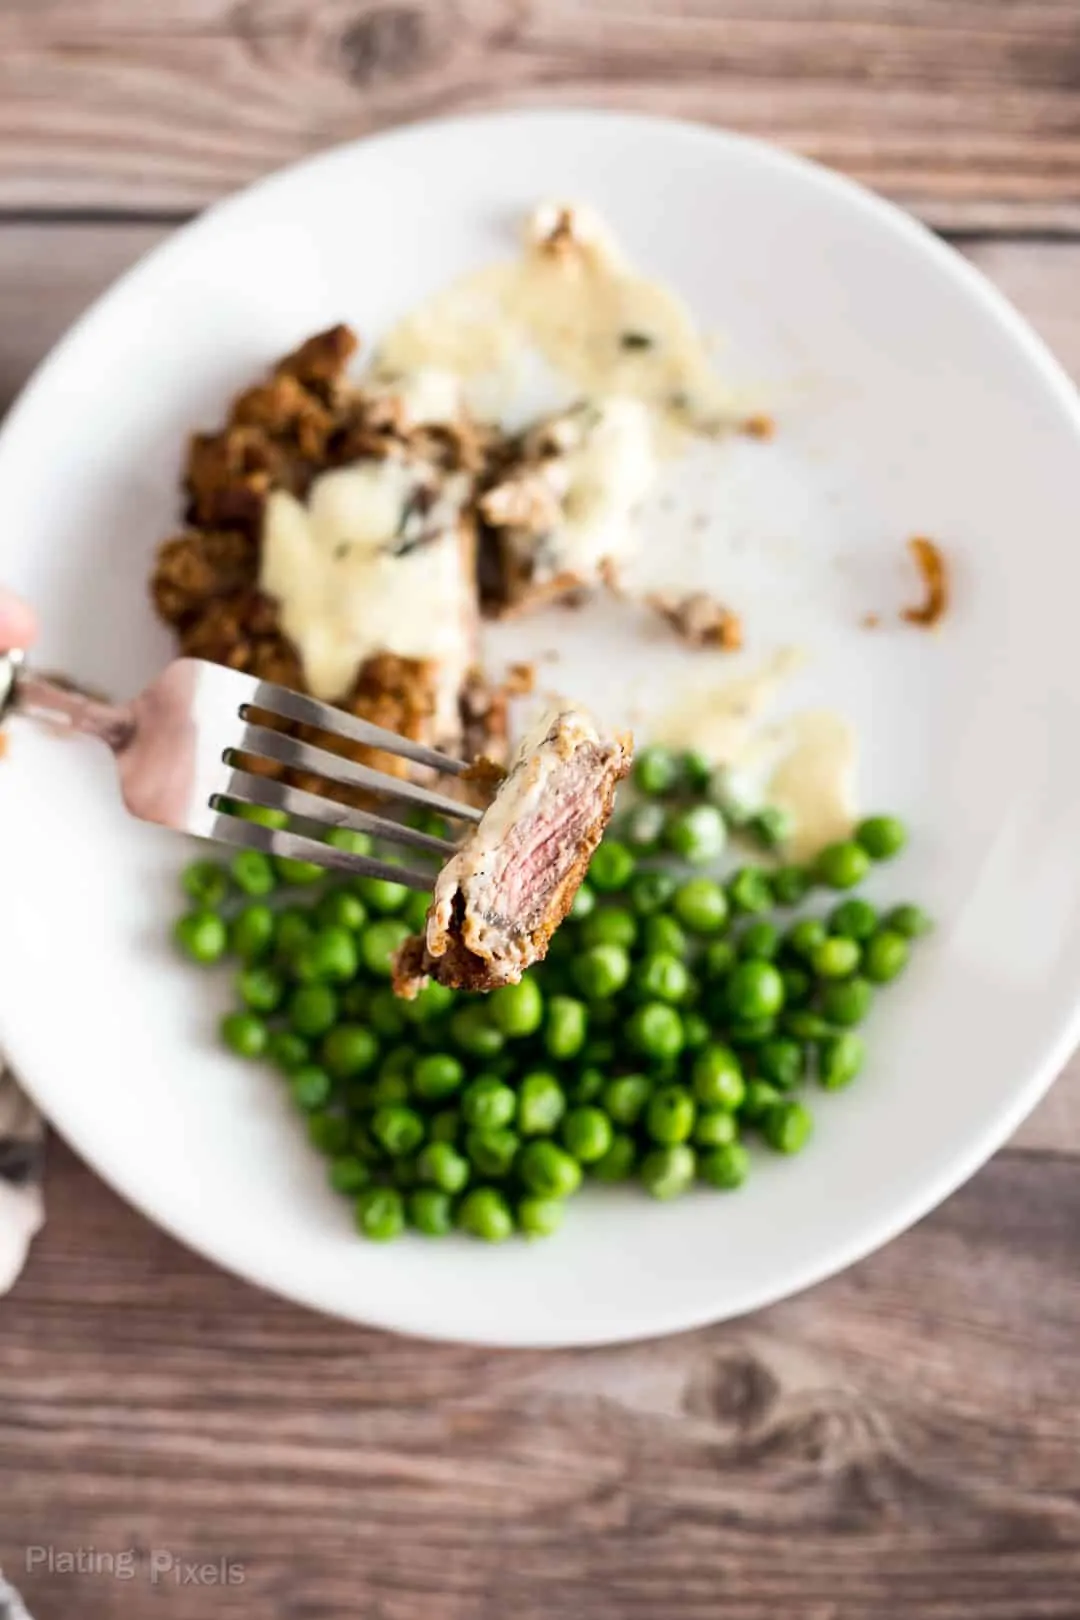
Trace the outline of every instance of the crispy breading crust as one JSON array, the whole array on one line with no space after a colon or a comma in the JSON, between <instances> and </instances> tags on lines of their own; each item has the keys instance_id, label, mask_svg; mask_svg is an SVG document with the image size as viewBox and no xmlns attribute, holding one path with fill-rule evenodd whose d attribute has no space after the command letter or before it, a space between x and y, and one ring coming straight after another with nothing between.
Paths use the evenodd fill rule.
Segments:
<instances>
[{"instance_id":1,"label":"crispy breading crust","mask_svg":"<svg viewBox=\"0 0 1080 1620\"><path fill-rule=\"evenodd\" d=\"M383 457L406 446L418 450L447 471L478 471L486 453L483 433L469 424L409 427L395 397L362 392L349 382L344 372L359 344L354 332L342 324L312 337L276 364L267 378L238 395L221 431L192 436L185 475L187 529L161 546L149 588L159 616L175 630L182 651L303 691L306 685L297 651L281 631L277 604L258 590L260 541L266 499L273 489L285 489L303 499L317 473L364 456ZM434 663L383 653L366 660L341 708L412 739L455 748L485 746L498 753L506 741L505 706L473 680L461 696L461 732L453 738L433 735L439 675ZM397 756L380 755L307 728L292 728L296 734L347 756L401 775L407 767ZM476 531L470 516L461 522L462 569L476 577ZM357 795L302 774L273 771L300 786L317 787L351 803Z\"/></svg>"}]
</instances>

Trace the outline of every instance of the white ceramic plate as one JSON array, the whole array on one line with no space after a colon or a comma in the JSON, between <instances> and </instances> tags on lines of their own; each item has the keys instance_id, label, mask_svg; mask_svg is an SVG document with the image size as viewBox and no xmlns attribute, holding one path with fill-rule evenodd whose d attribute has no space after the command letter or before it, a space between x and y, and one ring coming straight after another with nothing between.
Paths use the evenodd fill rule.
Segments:
<instances>
[{"instance_id":1,"label":"white ceramic plate","mask_svg":"<svg viewBox=\"0 0 1080 1620\"><path fill-rule=\"evenodd\" d=\"M179 1237L236 1272L302 1302L354 1319L423 1335L518 1345L580 1344L668 1332L758 1307L849 1264L918 1218L983 1162L1038 1098L1074 1042L1080 976L1080 676L1075 655L1080 419L1072 387L1025 325L975 272L910 220L845 180L754 143L688 126L617 116L526 113L434 124L334 151L262 183L175 235L96 305L40 371L0 435L0 578L32 598L45 618L41 658L119 693L132 691L168 657L169 639L150 614L144 585L156 543L175 525L181 448L191 427L216 421L228 396L298 338L339 318L373 334L455 273L514 250L516 218L540 197L572 197L598 206L640 264L682 290L705 325L727 334L721 364L775 403L782 430L773 446L732 443L712 465L703 565L744 612L755 649L797 638L817 654L796 695L845 708L864 735L863 800L910 818L914 849L878 893L922 898L942 919L938 934L873 1016L870 1072L847 1095L820 1098L814 1145L794 1162L763 1158L740 1196L693 1195L670 1206L610 1193L576 1205L562 1237L538 1246L359 1242L271 1077L220 1052L213 1036L221 995L169 953L177 842L124 819L106 756L19 731L0 782L0 1039L63 1135L127 1198ZM559 615L515 632L525 653L559 641L558 685L614 713L655 707L696 662L608 616ZM938 536L954 561L957 605L937 637L899 626L895 609L915 593L902 542L918 530ZM664 543L685 557L687 524L671 519ZM860 614L877 608L887 620L874 634L858 628Z\"/></svg>"}]
</instances>

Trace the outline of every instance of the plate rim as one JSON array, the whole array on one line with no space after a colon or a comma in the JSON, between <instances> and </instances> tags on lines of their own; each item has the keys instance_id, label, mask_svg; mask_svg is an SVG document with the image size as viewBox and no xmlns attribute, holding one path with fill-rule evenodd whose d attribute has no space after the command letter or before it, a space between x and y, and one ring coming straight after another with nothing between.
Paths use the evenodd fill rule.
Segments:
<instances>
[{"instance_id":1,"label":"plate rim","mask_svg":"<svg viewBox=\"0 0 1080 1620\"><path fill-rule=\"evenodd\" d=\"M764 1287L745 1286L721 1306L641 1313L641 1319L606 1329L566 1330L554 1321L551 1332L462 1334L422 1325L408 1310L383 1310L367 1303L328 1299L319 1287L306 1288L302 1275L274 1276L271 1256L265 1263L245 1246L230 1248L228 1227L191 1237L176 1221L155 1211L149 1199L129 1186L101 1148L88 1149L55 1120L40 1096L28 1045L4 1029L3 1044L18 1080L71 1150L125 1202L183 1246L255 1286L300 1305L358 1326L401 1333L426 1341L524 1349L572 1348L644 1341L737 1318L798 1294L856 1264L920 1221L975 1174L1006 1141L1047 1092L1080 1039L1080 989L1070 1008L1047 1030L1025 1071L1027 1076L959 1151L877 1221L865 1221L847 1244L834 1244L815 1266L792 1265L793 1275L772 1278ZM87 326L180 241L189 242L223 215L308 172L346 160L348 154L436 138L439 132L466 126L567 122L658 132L739 150L845 199L930 257L958 288L977 301L1012 343L1074 431L1080 463L1080 393L1045 341L986 275L913 215L852 178L769 141L691 120L566 104L554 107L494 109L413 121L330 146L271 172L218 200L143 253L82 312L35 367L0 425L0 479L3 475L8 446L35 399Z\"/></svg>"}]
</instances>

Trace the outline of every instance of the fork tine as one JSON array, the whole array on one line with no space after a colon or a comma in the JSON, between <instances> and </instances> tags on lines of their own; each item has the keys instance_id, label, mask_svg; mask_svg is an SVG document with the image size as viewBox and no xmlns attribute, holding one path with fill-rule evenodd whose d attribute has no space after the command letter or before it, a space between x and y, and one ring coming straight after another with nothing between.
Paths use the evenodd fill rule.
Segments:
<instances>
[{"instance_id":1,"label":"fork tine","mask_svg":"<svg viewBox=\"0 0 1080 1620\"><path fill-rule=\"evenodd\" d=\"M250 706L273 712L287 719L310 725L358 743L388 752L448 774L460 775L468 768L465 763L441 752L410 740L333 706L271 682L260 681L255 684ZM241 708L241 718L248 719L244 704Z\"/></svg>"},{"instance_id":2,"label":"fork tine","mask_svg":"<svg viewBox=\"0 0 1080 1620\"><path fill-rule=\"evenodd\" d=\"M454 853L456 846L451 842L366 811L352 808L311 792L287 786L278 780L242 771L232 771L223 790L225 796L258 806L274 808L329 828L338 827L370 832L382 838L428 852L442 858Z\"/></svg>"},{"instance_id":3,"label":"fork tine","mask_svg":"<svg viewBox=\"0 0 1080 1620\"><path fill-rule=\"evenodd\" d=\"M394 777L324 749L259 725L245 724L235 745L225 756L231 765L231 756L241 753L267 758L287 766L394 798L401 799L447 816L476 823L480 821L482 812L475 808L424 788L405 779Z\"/></svg>"},{"instance_id":4,"label":"fork tine","mask_svg":"<svg viewBox=\"0 0 1080 1620\"><path fill-rule=\"evenodd\" d=\"M423 892L430 892L434 881L431 873L425 874L407 867L392 865L373 857L357 855L338 849L319 840L288 831L268 828L222 812L213 820L206 835L214 840L245 848L255 849L267 854L307 861L320 866L354 875L381 878Z\"/></svg>"}]
</instances>

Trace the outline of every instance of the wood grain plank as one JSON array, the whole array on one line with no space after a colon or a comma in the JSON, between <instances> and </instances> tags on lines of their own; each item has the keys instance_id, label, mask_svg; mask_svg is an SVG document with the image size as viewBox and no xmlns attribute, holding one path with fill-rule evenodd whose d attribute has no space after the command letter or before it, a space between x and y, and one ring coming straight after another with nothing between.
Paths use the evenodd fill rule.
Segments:
<instances>
[{"instance_id":1,"label":"wood grain plank","mask_svg":"<svg viewBox=\"0 0 1080 1620\"><path fill-rule=\"evenodd\" d=\"M635 0L162 0L10 0L0 11L0 208L105 207L192 209L288 161L340 141L420 117L508 105L584 104L674 114L761 135L843 169L895 196L941 227L1080 229L1080 9L1069 0L827 0L686 0L662 8Z\"/></svg>"},{"instance_id":2,"label":"wood grain plank","mask_svg":"<svg viewBox=\"0 0 1080 1620\"><path fill-rule=\"evenodd\" d=\"M151 1548L189 1560L242 1564L243 1581L210 1591L165 1574L153 1594L170 1620L263 1613L306 1620L347 1614L393 1620L840 1620L1075 1620L1080 1567L1080 1297L1076 1264L1080 1185L1072 1163L1006 1155L910 1236L831 1284L746 1321L639 1347L546 1355L498 1353L401 1341L306 1315L222 1275L137 1218L56 1144L50 1169L50 1223L26 1274L0 1312L0 1455L9 1482L0 1517L0 1554L38 1619L123 1620L145 1614ZM57 1549L140 1550L140 1569L131 1581L47 1567L26 1552L49 1542Z\"/></svg>"}]
</instances>

